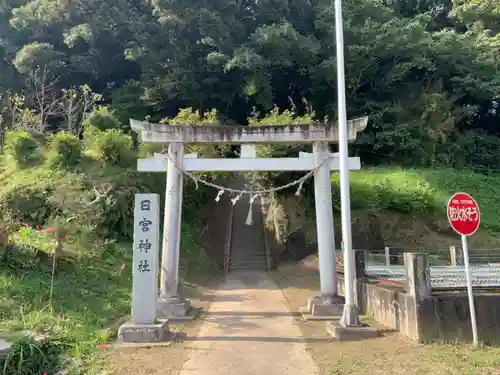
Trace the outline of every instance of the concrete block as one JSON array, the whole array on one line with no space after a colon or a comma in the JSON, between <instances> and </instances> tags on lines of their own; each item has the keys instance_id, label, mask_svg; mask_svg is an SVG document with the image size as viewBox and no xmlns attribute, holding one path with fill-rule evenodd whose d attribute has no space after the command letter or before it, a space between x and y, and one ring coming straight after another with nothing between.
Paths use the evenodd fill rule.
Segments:
<instances>
[{"instance_id":1,"label":"concrete block","mask_svg":"<svg viewBox=\"0 0 500 375\"><path fill-rule=\"evenodd\" d=\"M186 321L188 321L196 319L199 314L201 310L202 309L191 307L184 316L172 316L168 318L169 322L172 323Z\"/></svg>"},{"instance_id":2,"label":"concrete block","mask_svg":"<svg viewBox=\"0 0 500 375\"><path fill-rule=\"evenodd\" d=\"M326 323L326 330L331 336L337 340L342 341L350 341L368 339L375 338L380 335L378 330L374 328L364 325L357 327L345 327L341 325L339 321L330 321Z\"/></svg>"},{"instance_id":3,"label":"concrete block","mask_svg":"<svg viewBox=\"0 0 500 375\"><path fill-rule=\"evenodd\" d=\"M344 304L345 299L341 296L327 297L319 296L315 296L308 301L307 309L309 314L313 316L335 316L342 315Z\"/></svg>"},{"instance_id":4,"label":"concrete block","mask_svg":"<svg viewBox=\"0 0 500 375\"><path fill-rule=\"evenodd\" d=\"M405 288L407 293L415 298L419 301L430 296L431 295L430 272L428 261L428 257L426 253L404 253L404 262L406 277L406 283Z\"/></svg>"},{"instance_id":5,"label":"concrete block","mask_svg":"<svg viewBox=\"0 0 500 375\"><path fill-rule=\"evenodd\" d=\"M317 315L315 316L311 315L307 308L300 308L299 310L301 314L304 321L323 321L334 320L338 320L341 318L341 314L335 315L329 315L325 316Z\"/></svg>"},{"instance_id":6,"label":"concrete block","mask_svg":"<svg viewBox=\"0 0 500 375\"><path fill-rule=\"evenodd\" d=\"M192 309L190 300L179 298L160 298L158 301L158 307L157 314L160 319L164 319L175 320L179 318L183 320L188 319L194 319L197 314L192 315L191 310Z\"/></svg>"},{"instance_id":7,"label":"concrete block","mask_svg":"<svg viewBox=\"0 0 500 375\"><path fill-rule=\"evenodd\" d=\"M121 342L130 343L140 343L157 342L166 341L170 338L169 331L168 320L160 320L154 324L135 324L131 321L127 322L120 327L118 333L118 338Z\"/></svg>"}]
</instances>

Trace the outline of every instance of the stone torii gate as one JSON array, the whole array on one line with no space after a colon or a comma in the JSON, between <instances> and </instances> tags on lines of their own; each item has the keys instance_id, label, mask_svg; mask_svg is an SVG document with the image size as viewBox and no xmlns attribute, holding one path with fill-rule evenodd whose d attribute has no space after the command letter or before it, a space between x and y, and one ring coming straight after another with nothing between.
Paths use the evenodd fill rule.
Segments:
<instances>
[{"instance_id":1,"label":"stone torii gate","mask_svg":"<svg viewBox=\"0 0 500 375\"><path fill-rule=\"evenodd\" d=\"M138 172L167 172L167 180L162 248L160 294L158 302L158 319L184 319L188 316L191 307L190 302L179 295L179 280L180 230L182 210L183 175L175 165L188 172L199 171L310 171L317 167L314 176L317 235L320 270L320 295L311 299L308 304L308 313L315 316L323 316L338 315L342 313L343 301L338 295L336 268L330 172L340 168L337 154L331 155L329 162L321 163L330 153L328 143L338 142L338 126L331 124L246 126L205 125L201 126L154 124L130 119L131 128L138 133L142 142L168 143L168 157L161 155L138 160ZM222 143L241 144L245 151L241 158L233 159L226 158L198 159L196 154L184 154L184 143ZM258 143L313 143L313 154L301 153L298 158L256 158L254 150L250 146ZM368 117L364 117L347 121L349 141L354 141L359 133L367 127ZM357 170L361 168L359 158L349 158L349 169Z\"/></svg>"}]
</instances>

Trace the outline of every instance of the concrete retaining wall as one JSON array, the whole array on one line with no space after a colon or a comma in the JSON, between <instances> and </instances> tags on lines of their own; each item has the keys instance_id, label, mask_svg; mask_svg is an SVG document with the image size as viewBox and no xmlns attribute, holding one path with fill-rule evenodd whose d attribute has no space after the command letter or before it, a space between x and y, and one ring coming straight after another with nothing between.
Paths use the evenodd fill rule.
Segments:
<instances>
[{"instance_id":1,"label":"concrete retaining wall","mask_svg":"<svg viewBox=\"0 0 500 375\"><path fill-rule=\"evenodd\" d=\"M472 334L469 305L467 294L454 294L452 295L445 295L433 296L424 300L420 303L418 316L420 328L420 341L453 341L472 342ZM500 345L500 295L490 294L479 294L474 296L479 341L491 345Z\"/></svg>"},{"instance_id":2,"label":"concrete retaining wall","mask_svg":"<svg viewBox=\"0 0 500 375\"><path fill-rule=\"evenodd\" d=\"M413 298L400 289L382 286L375 282L363 281L358 280L357 287L357 302L360 313L373 317L375 320L389 329L399 331L403 334L418 341L419 339L418 327L416 318L416 305ZM339 294L344 295L344 280L343 276L339 275Z\"/></svg>"},{"instance_id":3,"label":"concrete retaining wall","mask_svg":"<svg viewBox=\"0 0 500 375\"><path fill-rule=\"evenodd\" d=\"M466 294L433 295L423 298L417 303L415 298L402 289L383 286L375 282L358 280L357 287L357 299L359 311L364 314L371 316L378 322L391 330L396 330L408 337L420 342L451 341L472 342L472 334L468 299ZM496 345L500 344L500 295L486 294L477 294L475 298L475 304L479 336L479 340L485 344ZM339 275L339 293L344 294L344 281L343 276Z\"/></svg>"}]
</instances>

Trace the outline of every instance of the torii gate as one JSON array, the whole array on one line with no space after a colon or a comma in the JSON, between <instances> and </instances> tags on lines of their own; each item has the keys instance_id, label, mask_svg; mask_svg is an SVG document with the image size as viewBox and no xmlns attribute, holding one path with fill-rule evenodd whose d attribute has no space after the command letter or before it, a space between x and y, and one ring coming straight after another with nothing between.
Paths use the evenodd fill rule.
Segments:
<instances>
[{"instance_id":1,"label":"torii gate","mask_svg":"<svg viewBox=\"0 0 500 375\"><path fill-rule=\"evenodd\" d=\"M338 126L331 124L253 126L197 125L176 125L154 124L130 119L131 128L138 133L142 142L168 143L168 157L160 155L145 159L139 159L137 167L140 172L167 172L167 180L161 268L160 294L158 302L158 319L172 319L186 317L191 307L190 302L179 295L179 276L180 230L182 209L183 175L175 165L188 172L199 171L310 171L317 167L314 176L316 221L320 271L320 296L312 298L308 304L308 312L312 315L328 316L342 314L343 300L338 296L330 174L331 170L339 170L339 159L337 154L331 154L329 161L321 164L329 154L328 142L338 142ZM227 158L199 159L196 154L184 154L184 143L224 143L241 144L244 151L241 158L231 159ZM255 148L247 146L257 143L313 143L313 153L300 153L298 158L255 158ZM347 121L349 141L354 141L359 133L367 127L368 116ZM359 157L349 158L349 169L358 171L361 167Z\"/></svg>"}]
</instances>

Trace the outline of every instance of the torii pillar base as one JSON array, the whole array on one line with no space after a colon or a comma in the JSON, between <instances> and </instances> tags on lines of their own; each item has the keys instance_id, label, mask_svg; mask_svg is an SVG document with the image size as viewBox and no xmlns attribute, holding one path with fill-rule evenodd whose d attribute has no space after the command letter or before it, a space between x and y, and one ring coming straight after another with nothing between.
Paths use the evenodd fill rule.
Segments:
<instances>
[{"instance_id":1,"label":"torii pillar base","mask_svg":"<svg viewBox=\"0 0 500 375\"><path fill-rule=\"evenodd\" d=\"M307 308L301 309L301 313L304 320L338 320L342 315L344 307L344 297L336 295L338 296L327 297L323 296L316 296L308 300Z\"/></svg>"},{"instance_id":2,"label":"torii pillar base","mask_svg":"<svg viewBox=\"0 0 500 375\"><path fill-rule=\"evenodd\" d=\"M326 322L326 329L329 334L336 340L341 341L355 341L375 338L380 336L379 331L375 328L365 325L361 325L353 327L345 326L337 321L332 322Z\"/></svg>"},{"instance_id":3,"label":"torii pillar base","mask_svg":"<svg viewBox=\"0 0 500 375\"><path fill-rule=\"evenodd\" d=\"M118 335L119 341L123 343L153 343L169 341L173 335L169 330L168 320L158 320L152 324L139 324L129 321L124 324L119 328Z\"/></svg>"},{"instance_id":4,"label":"torii pillar base","mask_svg":"<svg viewBox=\"0 0 500 375\"><path fill-rule=\"evenodd\" d=\"M177 297L160 297L158 300L158 309L157 314L160 319L168 319L171 323L172 321L187 320L193 320L199 314L199 309L193 308L190 300Z\"/></svg>"}]
</instances>

